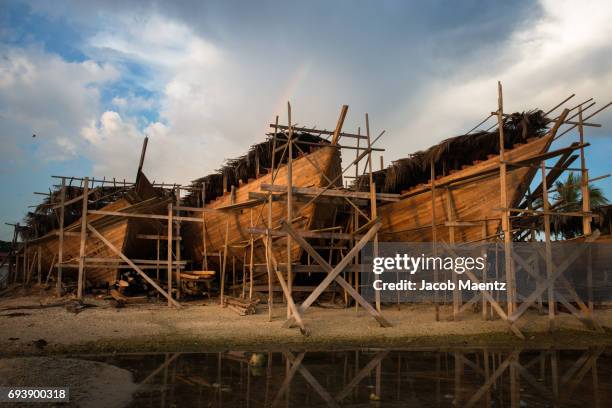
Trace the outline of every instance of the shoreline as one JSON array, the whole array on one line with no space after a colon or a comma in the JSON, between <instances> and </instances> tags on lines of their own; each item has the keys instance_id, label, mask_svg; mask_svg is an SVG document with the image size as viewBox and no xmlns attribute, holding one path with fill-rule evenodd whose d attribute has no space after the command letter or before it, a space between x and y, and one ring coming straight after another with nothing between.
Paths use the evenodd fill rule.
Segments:
<instances>
[{"instance_id":1,"label":"shoreline","mask_svg":"<svg viewBox=\"0 0 612 408\"><path fill-rule=\"evenodd\" d=\"M294 350L322 350L384 348L402 349L487 348L503 349L512 348L576 348L612 346L612 310L596 310L596 316L605 332L588 331L575 317L565 313L559 314L556 320L558 329L552 333L547 332L547 317L530 310L528 318L519 326L525 335L525 340L519 339L508 330L508 326L501 320L482 321L480 313L468 312L457 322L447 320L450 314L450 307L440 307L442 320L434 322L434 307L430 305L403 305L399 311L395 305L383 308L383 314L394 326L390 328L382 328L361 308L357 313L354 307L345 309L313 307L305 314L304 321L311 331L311 336L304 337L297 328L289 329L282 328L285 318L286 308L278 304L273 311L273 321L269 323L266 306L258 306L257 315L240 316L226 308L221 308L214 300L185 302L182 310L172 309L159 303L153 304L130 305L120 309L113 308L107 302L90 297L85 297L85 303L93 305L76 314L61 307L38 309L12 309L7 312L6 307L35 306L42 300L39 296L5 298L0 300L0 356L171 352L197 352L235 350L266 351L289 349Z\"/></svg>"}]
</instances>

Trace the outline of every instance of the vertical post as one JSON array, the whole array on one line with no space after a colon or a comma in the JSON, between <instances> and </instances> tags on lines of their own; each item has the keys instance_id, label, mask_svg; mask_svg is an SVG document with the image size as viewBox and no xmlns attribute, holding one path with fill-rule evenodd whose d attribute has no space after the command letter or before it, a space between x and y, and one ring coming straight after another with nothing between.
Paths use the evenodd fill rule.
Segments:
<instances>
[{"instance_id":1,"label":"vertical post","mask_svg":"<svg viewBox=\"0 0 612 408\"><path fill-rule=\"evenodd\" d=\"M64 237L64 231L65 209L66 181L63 176L61 180L60 201L59 231L58 254L58 263L57 270L58 274L57 283L57 297L62 296L62 272Z\"/></svg>"},{"instance_id":2,"label":"vertical post","mask_svg":"<svg viewBox=\"0 0 612 408\"><path fill-rule=\"evenodd\" d=\"M548 189L546 177L546 172L545 163L543 160L541 164L543 203L544 215L545 249L546 276L548 281L553 276L552 262L552 251L550 237L550 217L549 212ZM549 331L554 330L555 309L554 290L554 282L550 282L548 289L548 321Z\"/></svg>"},{"instance_id":3,"label":"vertical post","mask_svg":"<svg viewBox=\"0 0 612 408\"><path fill-rule=\"evenodd\" d=\"M8 278L7 283L15 282L15 277L17 273L14 267L14 262L16 262L17 256L17 252L16 248L17 244L17 227L15 224L14 228L13 237L10 252L9 250L8 265Z\"/></svg>"},{"instance_id":4,"label":"vertical post","mask_svg":"<svg viewBox=\"0 0 612 408\"><path fill-rule=\"evenodd\" d=\"M268 320L272 322L273 295L272 280L272 272L270 262L267 262L268 282ZM272 239L270 234L272 227L272 193L269 193L268 198L268 218L267 222L266 251L272 248ZM275 125L272 146L272 151L271 155L272 159L271 171L272 177L272 183L274 183L274 175L276 142L278 127L279 116L277 115L275 119ZM270 257L266 256L266 260Z\"/></svg>"},{"instance_id":5,"label":"vertical post","mask_svg":"<svg viewBox=\"0 0 612 408\"><path fill-rule=\"evenodd\" d=\"M181 259L181 247L180 249L181 242L180 238L181 234L181 230L180 221L176 221L175 226L176 233L175 246L176 273L177 290L176 299L179 300L181 296L181 267L180 263ZM180 205L180 187L177 187L175 191L176 191L176 206L179 207ZM176 215L180 216L180 210Z\"/></svg>"},{"instance_id":6,"label":"vertical post","mask_svg":"<svg viewBox=\"0 0 612 408\"><path fill-rule=\"evenodd\" d=\"M358 189L357 181L359 176L359 161L357 160L360 154L360 138L357 138L357 145L355 163L355 189ZM353 219L353 231L356 231L359 227L359 215L357 211L352 207ZM356 267L355 274L355 280L354 284L355 286L355 290L359 293L359 272ZM355 265L359 265L359 254L354 258L353 262ZM355 301L355 311L357 312L359 309L359 302ZM358 131L358 135L361 136L361 129L359 126ZM355 245L356 240L352 239L352 245Z\"/></svg>"},{"instance_id":7,"label":"vertical post","mask_svg":"<svg viewBox=\"0 0 612 408\"><path fill-rule=\"evenodd\" d=\"M203 269L208 271L208 262L207 245L206 232L207 234L206 225L206 211L203 211L202 214L203 220L202 227L203 261ZM202 208L205 208L206 202L206 195L205 184L203 181L202 186Z\"/></svg>"},{"instance_id":8,"label":"vertical post","mask_svg":"<svg viewBox=\"0 0 612 408\"><path fill-rule=\"evenodd\" d=\"M293 132L292 128L291 107L290 102L287 103L288 113L288 150L287 173L287 221L289 225L292 225L293 215L293 198L292 175L292 142ZM286 250L287 252L287 276L288 296L292 296L292 287L293 283L292 268L292 238L287 234ZM289 304L289 299L287 299L287 318L291 318L291 310Z\"/></svg>"},{"instance_id":9,"label":"vertical post","mask_svg":"<svg viewBox=\"0 0 612 408\"><path fill-rule=\"evenodd\" d=\"M28 240L27 236L24 240L23 253L23 265L22 282L24 286L26 283L26 278L28 267L28 259L27 255L28 245Z\"/></svg>"},{"instance_id":10,"label":"vertical post","mask_svg":"<svg viewBox=\"0 0 612 408\"><path fill-rule=\"evenodd\" d=\"M589 180L588 171L586 167L586 162L584 148L584 136L583 117L582 106L579 106L579 121L578 126L581 148L580 147L581 170L581 183L582 209L583 213L587 213L591 211L589 185L588 187ZM586 252L587 262L587 288L588 308L592 314L594 306L593 297L593 275L591 257L591 251L589 247ZM582 219L583 223L583 235L587 236L591 234L591 222L592 218L588 215L584 214Z\"/></svg>"},{"instance_id":11,"label":"vertical post","mask_svg":"<svg viewBox=\"0 0 612 408\"><path fill-rule=\"evenodd\" d=\"M83 295L84 281L84 276L85 272L84 269L85 255L87 232L87 223L88 201L88 197L89 181L88 177L84 178L82 211L81 220L80 245L79 268L78 275L77 298L81 300Z\"/></svg>"},{"instance_id":12,"label":"vertical post","mask_svg":"<svg viewBox=\"0 0 612 408\"><path fill-rule=\"evenodd\" d=\"M139 165L137 170L136 181L135 179L136 184L137 184L140 178L140 174L141 174L144 162L148 141L148 137L144 137L143 145L141 151L141 156L139 161Z\"/></svg>"},{"instance_id":13,"label":"vertical post","mask_svg":"<svg viewBox=\"0 0 612 408\"><path fill-rule=\"evenodd\" d=\"M431 220L432 234L432 245L433 257L437 257L437 237L436 214L436 199L435 176L435 164L433 158L430 163L431 194L431 198L432 216ZM439 306L439 300L438 291L434 291L435 320L436 321L440 321ZM433 273L434 277L434 281L436 284L439 280L439 272L434 262L434 269Z\"/></svg>"},{"instance_id":14,"label":"vertical post","mask_svg":"<svg viewBox=\"0 0 612 408\"><path fill-rule=\"evenodd\" d=\"M173 278L172 275L173 271L172 254L173 228L173 204L169 202L168 207L167 234L167 282L168 302L168 306L171 307L172 305L171 298L172 300L172 282Z\"/></svg>"},{"instance_id":15,"label":"vertical post","mask_svg":"<svg viewBox=\"0 0 612 408\"><path fill-rule=\"evenodd\" d=\"M253 283L254 275L254 242L253 237L251 234L249 244L250 242L250 248L249 271L249 300L252 300L253 293L253 289L254 281ZM250 224L253 228L253 212L251 207L250 212Z\"/></svg>"},{"instance_id":16,"label":"vertical post","mask_svg":"<svg viewBox=\"0 0 612 408\"><path fill-rule=\"evenodd\" d=\"M159 282L160 278L160 240L159 236L156 240L156 278Z\"/></svg>"},{"instance_id":17,"label":"vertical post","mask_svg":"<svg viewBox=\"0 0 612 408\"><path fill-rule=\"evenodd\" d=\"M488 227L487 219L485 218L482 225L482 230L483 244L484 246L482 252L481 250L481 255L486 255L487 251L487 245L486 247L487 238L486 240L488 230L487 225ZM487 306L487 302L486 297L482 294L482 316L483 320L488 320ZM487 279L488 263L483 270L483 283L487 283Z\"/></svg>"},{"instance_id":18,"label":"vertical post","mask_svg":"<svg viewBox=\"0 0 612 408\"><path fill-rule=\"evenodd\" d=\"M38 281L38 285L41 285L42 281L42 249L41 245L37 245L37 267Z\"/></svg>"},{"instance_id":19,"label":"vertical post","mask_svg":"<svg viewBox=\"0 0 612 408\"><path fill-rule=\"evenodd\" d=\"M497 115L498 119L499 139L500 150L499 154L500 164L500 198L502 210L502 228L504 235L504 248L506 277L508 290L507 293L508 311L508 315L512 314L515 308L515 284L513 263L511 254L512 248L512 238L511 234L509 205L507 197L507 167L505 159L503 108L503 94L501 82L498 82L498 108Z\"/></svg>"},{"instance_id":20,"label":"vertical post","mask_svg":"<svg viewBox=\"0 0 612 408\"><path fill-rule=\"evenodd\" d=\"M450 224L448 228L449 228L449 243L451 246L455 244L455 214L451 191L448 186L446 189L446 195L448 220ZM459 320L459 313L461 300L460 297L459 285L459 281L457 273L453 270L450 271L454 287L452 295L453 301L453 320Z\"/></svg>"},{"instance_id":21,"label":"vertical post","mask_svg":"<svg viewBox=\"0 0 612 408\"><path fill-rule=\"evenodd\" d=\"M365 115L366 129L366 133L368 153L368 160L367 158L369 176L370 198L371 214L371 218L373 219L377 218L376 197L375 185L373 181L372 167L371 146L371 135L370 131L369 116L367 112ZM377 232L373 239L373 256L374 258L378 257L378 234ZM376 310L381 313L381 304L380 291L375 291L375 296Z\"/></svg>"},{"instance_id":22,"label":"vertical post","mask_svg":"<svg viewBox=\"0 0 612 408\"><path fill-rule=\"evenodd\" d=\"M229 220L230 216L229 212L226 216L226 231L225 236L223 256L221 276L220 299L220 304L223 305L224 299L225 282L227 263L227 259L229 244ZM233 184L231 187L231 194L230 198L231 204L235 204L235 187Z\"/></svg>"}]
</instances>

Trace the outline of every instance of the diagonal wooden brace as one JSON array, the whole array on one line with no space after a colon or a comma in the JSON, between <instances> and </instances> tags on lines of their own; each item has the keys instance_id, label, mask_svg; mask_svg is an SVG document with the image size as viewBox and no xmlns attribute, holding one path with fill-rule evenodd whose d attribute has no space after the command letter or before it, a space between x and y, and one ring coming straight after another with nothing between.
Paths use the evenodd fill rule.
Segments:
<instances>
[{"instance_id":1,"label":"diagonal wooden brace","mask_svg":"<svg viewBox=\"0 0 612 408\"><path fill-rule=\"evenodd\" d=\"M147 275L135 264L98 231L90 224L88 222L87 228L101 241L123 260L130 265L133 269L159 292L165 297L175 306L179 308L183 307L176 301L162 288Z\"/></svg>"},{"instance_id":2,"label":"diagonal wooden brace","mask_svg":"<svg viewBox=\"0 0 612 408\"><path fill-rule=\"evenodd\" d=\"M314 302L334 280L343 288L378 321L382 327L391 327L392 325L357 292L340 274L344 269L379 230L381 226L380 222L376 223L356 244L349 252L336 266L332 268L305 239L286 222L282 222L281 227L288 234L305 250L309 253L312 257L328 274L319 285L298 308L301 314L314 303ZM286 321L283 327L290 327L293 323L293 318Z\"/></svg>"},{"instance_id":3,"label":"diagonal wooden brace","mask_svg":"<svg viewBox=\"0 0 612 408\"><path fill-rule=\"evenodd\" d=\"M310 335L309 330L305 326L302 320L300 310L294 302L290 292L282 274L278 269L278 265L275 257L268 245L265 237L261 237L264 244L266 253L266 259L268 264L268 268L272 268L275 274L285 296L287 300L287 303L293 315L295 320L300 328L302 334L306 336Z\"/></svg>"},{"instance_id":4,"label":"diagonal wooden brace","mask_svg":"<svg viewBox=\"0 0 612 408\"><path fill-rule=\"evenodd\" d=\"M593 242L598 238L600 234L599 230L595 230L590 236L586 237L584 242L579 247L575 249L573 253L568 256L561 265L557 266L555 273L548 279L537 284L536 288L518 308L508 318L510 322L515 322L536 300L539 296L551 286L578 257L587 247L589 243Z\"/></svg>"},{"instance_id":5,"label":"diagonal wooden brace","mask_svg":"<svg viewBox=\"0 0 612 408\"><path fill-rule=\"evenodd\" d=\"M522 333L514 323L509 321L507 315L499 303L493 297L488 290L482 290L481 293L491 305L491 306L500 317L504 321L508 324L510 329L515 335L521 339L525 340L525 336ZM478 283L479 285L480 281L474 274L471 270L466 270L465 275L473 282ZM452 256L457 257L457 255L453 249L444 241L439 241L444 247Z\"/></svg>"}]
</instances>

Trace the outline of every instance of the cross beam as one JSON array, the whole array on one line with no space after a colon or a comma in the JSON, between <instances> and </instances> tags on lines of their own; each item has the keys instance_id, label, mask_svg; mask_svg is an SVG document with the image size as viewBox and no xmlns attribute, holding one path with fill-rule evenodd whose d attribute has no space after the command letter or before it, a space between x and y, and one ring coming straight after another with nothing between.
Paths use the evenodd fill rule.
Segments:
<instances>
[{"instance_id":1,"label":"cross beam","mask_svg":"<svg viewBox=\"0 0 612 408\"><path fill-rule=\"evenodd\" d=\"M313 304L314 302L334 280L344 289L365 309L377 320L382 327L391 327L392 325L357 292L340 274L344 269L379 230L382 224L378 222L364 235L341 261L334 267L330 266L319 254L302 236L287 223L284 220L281 224L282 229L294 239L328 274L319 285L298 308L298 313L303 314L307 308ZM283 327L290 327L295 320L289 318Z\"/></svg>"}]
</instances>

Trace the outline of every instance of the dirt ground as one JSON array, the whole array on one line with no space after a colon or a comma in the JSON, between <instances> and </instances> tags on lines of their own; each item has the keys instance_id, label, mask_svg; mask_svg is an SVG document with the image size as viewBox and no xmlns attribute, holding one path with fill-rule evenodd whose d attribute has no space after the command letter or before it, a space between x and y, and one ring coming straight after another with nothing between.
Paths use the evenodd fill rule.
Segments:
<instances>
[{"instance_id":1,"label":"dirt ground","mask_svg":"<svg viewBox=\"0 0 612 408\"><path fill-rule=\"evenodd\" d=\"M484 321L479 313L465 312L459 321L449 321L450 308L441 308L441 321L435 322L435 308L430 305L402 305L400 310L394 305L383 308L383 315L394 325L390 328L382 328L364 310L312 307L304 314L304 321L312 334L306 338L297 328L287 329L282 327L286 314L286 308L279 304L274 308L272 321L268 322L268 312L265 305L259 305L255 315L239 316L230 309L220 307L215 300L186 302L181 310L169 308L163 303L131 305L118 309L111 306L108 301L85 297L85 303L96 306L86 308L77 313L64 307L37 309L14 309L19 307L57 302L57 299L34 296L0 298L0 356L80 353L166 351L212 351L234 349L260 350L285 348L318 349L357 347L386 347L405 348L474 346L519 347L612 345L612 310L596 310L596 319L604 329L603 333L590 331L572 315L561 313L556 320L558 329L553 334L547 333L547 317L532 310L518 322L527 340L521 340L511 334L506 323L500 320Z\"/></svg>"}]
</instances>

